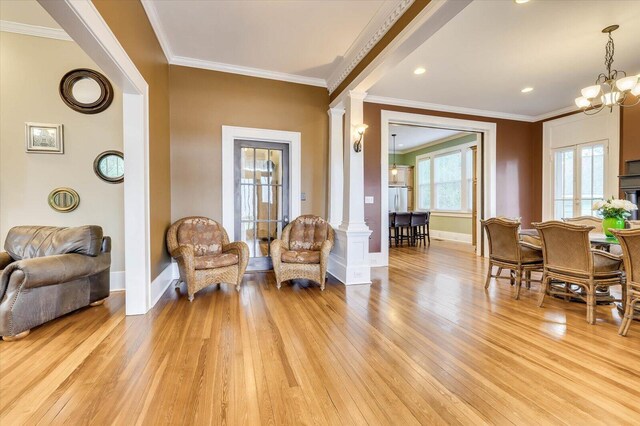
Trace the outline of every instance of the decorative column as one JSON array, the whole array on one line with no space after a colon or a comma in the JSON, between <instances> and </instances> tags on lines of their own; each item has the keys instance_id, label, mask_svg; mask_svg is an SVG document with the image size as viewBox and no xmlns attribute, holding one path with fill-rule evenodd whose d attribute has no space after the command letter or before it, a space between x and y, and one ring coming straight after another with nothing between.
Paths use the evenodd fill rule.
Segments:
<instances>
[{"instance_id":1,"label":"decorative column","mask_svg":"<svg viewBox=\"0 0 640 426\"><path fill-rule=\"evenodd\" d=\"M329 137L330 141L329 150L329 188L330 192L329 203L329 221L332 227L336 228L340 226L342 222L343 210L343 187L344 183L343 176L343 152L344 148L343 137L343 118L345 111L343 107L335 107L328 110L329 120Z\"/></svg>"},{"instance_id":2,"label":"decorative column","mask_svg":"<svg viewBox=\"0 0 640 426\"><path fill-rule=\"evenodd\" d=\"M329 264L329 270L332 274L346 285L359 284L370 284L370 267L368 247L371 231L365 223L364 218L364 151L366 145L364 136L362 141L363 149L359 152L355 152L354 143L360 136L356 133L356 128L363 124L363 103L366 93L350 91L344 102L345 109L343 152L344 175L342 224L336 229L335 247L332 252Z\"/></svg>"}]
</instances>

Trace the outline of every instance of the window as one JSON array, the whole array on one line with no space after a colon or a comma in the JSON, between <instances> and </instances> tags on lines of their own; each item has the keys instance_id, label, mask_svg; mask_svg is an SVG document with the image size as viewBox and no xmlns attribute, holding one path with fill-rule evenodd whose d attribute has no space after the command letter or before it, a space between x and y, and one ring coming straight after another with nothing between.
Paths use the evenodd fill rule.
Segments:
<instances>
[{"instance_id":1,"label":"window","mask_svg":"<svg viewBox=\"0 0 640 426\"><path fill-rule=\"evenodd\" d=\"M422 210L427 210L468 213L473 209L473 170L474 170L472 145L467 145L431 153L416 157L416 163L417 209Z\"/></svg>"},{"instance_id":2,"label":"window","mask_svg":"<svg viewBox=\"0 0 640 426\"><path fill-rule=\"evenodd\" d=\"M594 215L592 208L595 201L604 199L605 177L605 158L608 146L604 143L600 142L579 145L556 150L553 154L553 174L554 218L558 220L565 218Z\"/></svg>"},{"instance_id":3,"label":"window","mask_svg":"<svg viewBox=\"0 0 640 426\"><path fill-rule=\"evenodd\" d=\"M436 202L435 206L437 210L450 210L448 211L462 210L462 153L459 151L434 157L434 185Z\"/></svg>"}]
</instances>

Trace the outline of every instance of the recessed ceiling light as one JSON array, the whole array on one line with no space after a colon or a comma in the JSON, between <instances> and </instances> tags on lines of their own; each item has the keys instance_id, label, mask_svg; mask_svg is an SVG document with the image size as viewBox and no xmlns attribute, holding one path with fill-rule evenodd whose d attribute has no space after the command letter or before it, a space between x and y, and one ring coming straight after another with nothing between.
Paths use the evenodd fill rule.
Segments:
<instances>
[{"instance_id":1,"label":"recessed ceiling light","mask_svg":"<svg viewBox=\"0 0 640 426\"><path fill-rule=\"evenodd\" d=\"M531 87L526 87L521 90L522 93L528 93L533 91L534 89Z\"/></svg>"},{"instance_id":2,"label":"recessed ceiling light","mask_svg":"<svg viewBox=\"0 0 640 426\"><path fill-rule=\"evenodd\" d=\"M513 1L517 4L524 4L529 2L531 0L515 0Z\"/></svg>"},{"instance_id":3,"label":"recessed ceiling light","mask_svg":"<svg viewBox=\"0 0 640 426\"><path fill-rule=\"evenodd\" d=\"M424 74L426 71L426 69L422 67L419 67L414 70L414 74L419 75Z\"/></svg>"}]
</instances>

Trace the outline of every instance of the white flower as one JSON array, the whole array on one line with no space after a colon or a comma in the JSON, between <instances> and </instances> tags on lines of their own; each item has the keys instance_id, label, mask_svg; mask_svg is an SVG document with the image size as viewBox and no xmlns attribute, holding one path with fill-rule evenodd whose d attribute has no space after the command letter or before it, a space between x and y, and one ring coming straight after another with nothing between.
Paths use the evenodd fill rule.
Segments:
<instances>
[{"instance_id":1,"label":"white flower","mask_svg":"<svg viewBox=\"0 0 640 426\"><path fill-rule=\"evenodd\" d=\"M631 211L638 210L638 206L635 204L627 200L625 200L625 205L624 209L630 212Z\"/></svg>"},{"instance_id":2,"label":"white flower","mask_svg":"<svg viewBox=\"0 0 640 426\"><path fill-rule=\"evenodd\" d=\"M592 210L598 210L605 206L606 203L602 200L597 200L593 205Z\"/></svg>"},{"instance_id":3,"label":"white flower","mask_svg":"<svg viewBox=\"0 0 640 426\"><path fill-rule=\"evenodd\" d=\"M627 202L626 200L616 199L610 202L612 208L619 209L627 209Z\"/></svg>"}]
</instances>

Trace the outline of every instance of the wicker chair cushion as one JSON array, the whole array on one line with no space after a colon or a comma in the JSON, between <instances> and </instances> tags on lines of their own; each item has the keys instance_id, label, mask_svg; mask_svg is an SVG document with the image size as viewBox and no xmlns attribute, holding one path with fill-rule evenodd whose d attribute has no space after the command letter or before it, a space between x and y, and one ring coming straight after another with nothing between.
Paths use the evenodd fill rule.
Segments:
<instances>
[{"instance_id":1,"label":"wicker chair cushion","mask_svg":"<svg viewBox=\"0 0 640 426\"><path fill-rule=\"evenodd\" d=\"M593 256L594 262L595 276L599 278L606 276L616 275L620 273L620 269L622 265L622 260L612 259L608 257L597 252L594 252Z\"/></svg>"},{"instance_id":2,"label":"wicker chair cushion","mask_svg":"<svg viewBox=\"0 0 640 426\"><path fill-rule=\"evenodd\" d=\"M535 249L522 245L521 244L522 263L539 263L543 262L543 255L541 249Z\"/></svg>"},{"instance_id":3,"label":"wicker chair cushion","mask_svg":"<svg viewBox=\"0 0 640 426\"><path fill-rule=\"evenodd\" d=\"M189 245L193 247L195 256L202 256L218 254L222 252L223 236L223 231L219 224L212 220L204 218L192 218L184 221L177 230L177 238L179 245Z\"/></svg>"},{"instance_id":4,"label":"wicker chair cushion","mask_svg":"<svg viewBox=\"0 0 640 426\"><path fill-rule=\"evenodd\" d=\"M319 264L321 252L314 250L283 250L281 257L281 261L285 263L310 264Z\"/></svg>"},{"instance_id":5,"label":"wicker chair cushion","mask_svg":"<svg viewBox=\"0 0 640 426\"><path fill-rule=\"evenodd\" d=\"M215 269L218 268L238 264L239 260L237 254L233 253L223 253L211 255L199 256L194 257L195 270Z\"/></svg>"},{"instance_id":6,"label":"wicker chair cushion","mask_svg":"<svg viewBox=\"0 0 640 426\"><path fill-rule=\"evenodd\" d=\"M327 222L316 216L306 215L298 217L292 224L289 239L289 246L291 250L307 250L320 251L323 242L328 239L328 231L329 227ZM308 263L306 262L295 262L298 263Z\"/></svg>"}]
</instances>

